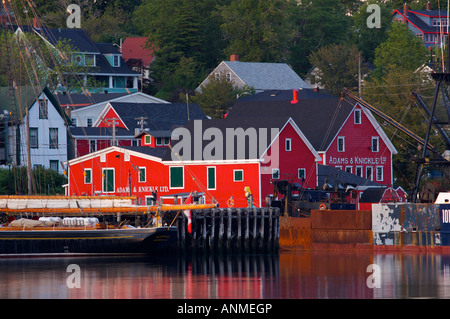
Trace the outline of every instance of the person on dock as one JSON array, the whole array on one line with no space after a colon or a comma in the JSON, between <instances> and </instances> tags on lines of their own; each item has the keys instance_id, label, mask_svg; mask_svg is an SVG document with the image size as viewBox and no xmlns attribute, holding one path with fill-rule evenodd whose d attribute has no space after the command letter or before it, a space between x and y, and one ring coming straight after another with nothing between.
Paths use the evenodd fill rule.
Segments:
<instances>
[{"instance_id":1,"label":"person on dock","mask_svg":"<svg viewBox=\"0 0 450 319\"><path fill-rule=\"evenodd\" d=\"M248 208L252 208L253 206L253 197L249 186L247 186L244 188L245 194L245 196L247 200L248 206Z\"/></svg>"}]
</instances>

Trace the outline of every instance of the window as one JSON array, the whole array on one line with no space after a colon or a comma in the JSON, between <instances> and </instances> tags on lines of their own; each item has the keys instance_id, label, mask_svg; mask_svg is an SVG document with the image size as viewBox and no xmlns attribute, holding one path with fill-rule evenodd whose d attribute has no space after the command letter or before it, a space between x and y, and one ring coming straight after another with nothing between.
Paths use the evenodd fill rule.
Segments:
<instances>
[{"instance_id":1,"label":"window","mask_svg":"<svg viewBox=\"0 0 450 319\"><path fill-rule=\"evenodd\" d=\"M352 166L346 166L345 171L349 173L352 173Z\"/></svg>"},{"instance_id":2,"label":"window","mask_svg":"<svg viewBox=\"0 0 450 319\"><path fill-rule=\"evenodd\" d=\"M285 141L285 150L287 151L291 151L291 140L290 138L286 138Z\"/></svg>"},{"instance_id":3,"label":"window","mask_svg":"<svg viewBox=\"0 0 450 319\"><path fill-rule=\"evenodd\" d=\"M278 168L274 168L273 170L272 168L272 178L275 179L279 179L280 177L280 172Z\"/></svg>"},{"instance_id":4,"label":"window","mask_svg":"<svg viewBox=\"0 0 450 319\"><path fill-rule=\"evenodd\" d=\"M113 58L113 66L115 67L119 67L120 65L120 60L118 55L114 55Z\"/></svg>"},{"instance_id":5,"label":"window","mask_svg":"<svg viewBox=\"0 0 450 319\"><path fill-rule=\"evenodd\" d=\"M38 128L31 128L29 129L30 141L30 148L37 148L39 147L38 140Z\"/></svg>"},{"instance_id":6,"label":"window","mask_svg":"<svg viewBox=\"0 0 450 319\"><path fill-rule=\"evenodd\" d=\"M306 176L306 170L303 168L299 168L298 171L298 178L301 180L305 178Z\"/></svg>"},{"instance_id":7,"label":"window","mask_svg":"<svg viewBox=\"0 0 450 319\"><path fill-rule=\"evenodd\" d=\"M75 118L71 118L72 125L75 127L77 126L77 119Z\"/></svg>"},{"instance_id":8,"label":"window","mask_svg":"<svg viewBox=\"0 0 450 319\"><path fill-rule=\"evenodd\" d=\"M162 146L162 139L163 138L159 137L157 138L156 139L156 145L158 146Z\"/></svg>"},{"instance_id":9,"label":"window","mask_svg":"<svg viewBox=\"0 0 450 319\"><path fill-rule=\"evenodd\" d=\"M379 138L377 137L372 137L372 147L371 145L372 152L378 152L379 150L379 146L378 142Z\"/></svg>"},{"instance_id":10,"label":"window","mask_svg":"<svg viewBox=\"0 0 450 319\"><path fill-rule=\"evenodd\" d=\"M92 182L92 169L85 169L84 172L84 183L87 184L91 184Z\"/></svg>"},{"instance_id":11,"label":"window","mask_svg":"<svg viewBox=\"0 0 450 319\"><path fill-rule=\"evenodd\" d=\"M216 189L216 167L207 167L207 188L210 189Z\"/></svg>"},{"instance_id":12,"label":"window","mask_svg":"<svg viewBox=\"0 0 450 319\"><path fill-rule=\"evenodd\" d=\"M373 180L372 172L372 168L371 166L367 166L366 169L366 179L371 180Z\"/></svg>"},{"instance_id":13,"label":"window","mask_svg":"<svg viewBox=\"0 0 450 319\"><path fill-rule=\"evenodd\" d=\"M363 177L363 167L361 166L356 166L356 172L355 172L357 176Z\"/></svg>"},{"instance_id":14,"label":"window","mask_svg":"<svg viewBox=\"0 0 450 319\"><path fill-rule=\"evenodd\" d=\"M96 151L96 140L89 140L90 152L91 153Z\"/></svg>"},{"instance_id":15,"label":"window","mask_svg":"<svg viewBox=\"0 0 450 319\"><path fill-rule=\"evenodd\" d=\"M376 169L376 181L383 181L383 167L381 166L377 166Z\"/></svg>"},{"instance_id":16,"label":"window","mask_svg":"<svg viewBox=\"0 0 450 319\"><path fill-rule=\"evenodd\" d=\"M170 167L169 176L170 181L169 182L170 188L183 188L184 186L184 168L182 167Z\"/></svg>"},{"instance_id":17,"label":"window","mask_svg":"<svg viewBox=\"0 0 450 319\"><path fill-rule=\"evenodd\" d=\"M107 168L103 169L103 192L114 192L114 169L112 168Z\"/></svg>"},{"instance_id":18,"label":"window","mask_svg":"<svg viewBox=\"0 0 450 319\"><path fill-rule=\"evenodd\" d=\"M354 113L354 124L361 124L361 110L355 110Z\"/></svg>"},{"instance_id":19,"label":"window","mask_svg":"<svg viewBox=\"0 0 450 319\"><path fill-rule=\"evenodd\" d=\"M92 127L93 123L93 119L91 118L87 118L87 125L88 127Z\"/></svg>"},{"instance_id":20,"label":"window","mask_svg":"<svg viewBox=\"0 0 450 319\"><path fill-rule=\"evenodd\" d=\"M156 205L156 201L154 197L152 196L146 196L145 199L145 205L148 206Z\"/></svg>"},{"instance_id":21,"label":"window","mask_svg":"<svg viewBox=\"0 0 450 319\"><path fill-rule=\"evenodd\" d=\"M133 141L132 139L132 146L140 146L139 143L140 145L140 141L138 139L134 139Z\"/></svg>"},{"instance_id":22,"label":"window","mask_svg":"<svg viewBox=\"0 0 450 319\"><path fill-rule=\"evenodd\" d=\"M85 54L85 65L88 66L95 66L95 55L91 54Z\"/></svg>"},{"instance_id":23,"label":"window","mask_svg":"<svg viewBox=\"0 0 450 319\"><path fill-rule=\"evenodd\" d=\"M44 99L40 99L38 100L39 106L39 119L48 119L48 108L47 101L44 97Z\"/></svg>"},{"instance_id":24,"label":"window","mask_svg":"<svg viewBox=\"0 0 450 319\"><path fill-rule=\"evenodd\" d=\"M226 73L226 80L227 82L231 82L231 73Z\"/></svg>"},{"instance_id":25,"label":"window","mask_svg":"<svg viewBox=\"0 0 450 319\"><path fill-rule=\"evenodd\" d=\"M59 162L58 160L50 160L49 165L50 163L50 169L56 172L58 172L58 168Z\"/></svg>"},{"instance_id":26,"label":"window","mask_svg":"<svg viewBox=\"0 0 450 319\"><path fill-rule=\"evenodd\" d=\"M52 149L58 149L58 128L49 128L49 148Z\"/></svg>"},{"instance_id":27,"label":"window","mask_svg":"<svg viewBox=\"0 0 450 319\"><path fill-rule=\"evenodd\" d=\"M166 138L168 137L164 138L164 145L169 145L170 141L170 138Z\"/></svg>"},{"instance_id":28,"label":"window","mask_svg":"<svg viewBox=\"0 0 450 319\"><path fill-rule=\"evenodd\" d=\"M151 136L149 135L145 135L145 144L150 145L151 143Z\"/></svg>"},{"instance_id":29,"label":"window","mask_svg":"<svg viewBox=\"0 0 450 319\"><path fill-rule=\"evenodd\" d=\"M146 168L144 167L139 167L139 182L146 182Z\"/></svg>"},{"instance_id":30,"label":"window","mask_svg":"<svg viewBox=\"0 0 450 319\"><path fill-rule=\"evenodd\" d=\"M243 175L243 170L233 170L233 181L238 182L238 181L242 181L244 180Z\"/></svg>"},{"instance_id":31,"label":"window","mask_svg":"<svg viewBox=\"0 0 450 319\"><path fill-rule=\"evenodd\" d=\"M345 138L343 137L338 137L337 142L338 153L339 152L344 152L345 150Z\"/></svg>"}]
</instances>

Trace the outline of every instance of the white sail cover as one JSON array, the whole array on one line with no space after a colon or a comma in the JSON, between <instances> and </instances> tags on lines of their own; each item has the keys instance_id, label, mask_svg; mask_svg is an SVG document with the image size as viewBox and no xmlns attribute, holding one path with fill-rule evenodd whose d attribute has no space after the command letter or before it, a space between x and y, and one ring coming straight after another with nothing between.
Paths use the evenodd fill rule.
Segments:
<instances>
[{"instance_id":1,"label":"white sail cover","mask_svg":"<svg viewBox=\"0 0 450 319\"><path fill-rule=\"evenodd\" d=\"M79 198L81 197L73 198L68 197L66 198L51 198L53 197L45 198L46 197L38 198L13 197L7 198L0 198L0 209L21 210L25 209L48 208L54 209L69 208L75 209L92 208L110 208L131 207L135 207L131 198L100 198L102 197L94 198Z\"/></svg>"}]
</instances>

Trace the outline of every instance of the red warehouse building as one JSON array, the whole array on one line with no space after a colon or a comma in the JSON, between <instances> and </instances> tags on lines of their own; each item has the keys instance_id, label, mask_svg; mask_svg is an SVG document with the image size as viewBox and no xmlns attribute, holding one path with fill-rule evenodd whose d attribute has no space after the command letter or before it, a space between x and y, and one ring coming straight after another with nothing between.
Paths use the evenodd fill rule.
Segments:
<instances>
[{"instance_id":1,"label":"red warehouse building","mask_svg":"<svg viewBox=\"0 0 450 319\"><path fill-rule=\"evenodd\" d=\"M322 159L292 119L285 117L273 117L269 119L264 118L231 120L200 120L190 121L186 126L175 129L172 134L172 144L170 148L156 148L144 146L134 147L110 147L69 161L69 182L67 188L67 195L84 195L103 194L123 196L132 194L149 203L153 192L157 191L159 197L166 197L176 194L188 193L196 191L205 195L207 203L214 199L222 208L230 205L232 197L234 206L247 207L247 201L244 195L244 188L249 187L253 196L253 202L256 207L264 206L266 196L274 193L271 181L287 176L293 181L306 183L311 187L317 187L317 163Z\"/></svg>"},{"instance_id":2,"label":"red warehouse building","mask_svg":"<svg viewBox=\"0 0 450 319\"><path fill-rule=\"evenodd\" d=\"M392 157L397 151L370 111L348 99L343 99L310 89L290 91L269 91L242 98L237 101L227 116L227 120L243 119L248 118L270 118L274 116L290 116L321 158L320 164L334 167L366 179L389 187L393 184L392 165Z\"/></svg>"}]
</instances>

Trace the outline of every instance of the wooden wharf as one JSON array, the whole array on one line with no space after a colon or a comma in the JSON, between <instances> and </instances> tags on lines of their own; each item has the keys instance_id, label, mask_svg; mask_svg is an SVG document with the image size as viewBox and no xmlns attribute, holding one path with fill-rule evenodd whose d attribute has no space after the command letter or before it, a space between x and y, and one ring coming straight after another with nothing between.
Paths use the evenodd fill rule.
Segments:
<instances>
[{"instance_id":1,"label":"wooden wharf","mask_svg":"<svg viewBox=\"0 0 450 319\"><path fill-rule=\"evenodd\" d=\"M182 252L196 254L211 254L215 255L259 253L274 254L278 253L279 246L280 212L278 208L269 208L218 208L195 210L191 210L191 231L188 231L188 217L183 213L178 214L177 218L178 240L178 247Z\"/></svg>"}]
</instances>

